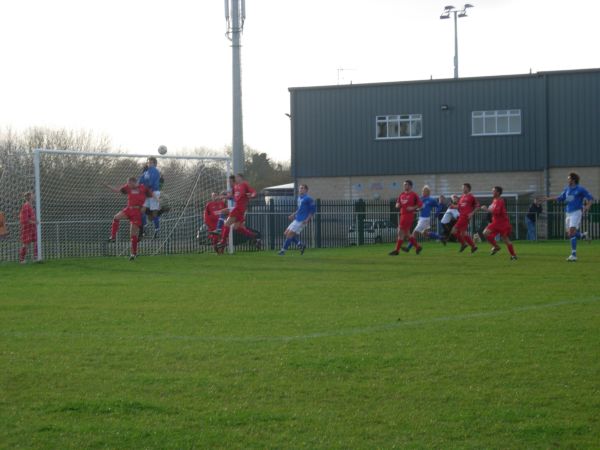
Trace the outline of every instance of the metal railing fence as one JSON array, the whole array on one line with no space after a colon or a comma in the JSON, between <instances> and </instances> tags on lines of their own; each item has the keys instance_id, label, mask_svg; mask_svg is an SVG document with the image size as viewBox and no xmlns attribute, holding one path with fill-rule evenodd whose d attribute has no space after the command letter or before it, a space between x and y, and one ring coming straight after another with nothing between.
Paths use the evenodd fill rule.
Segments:
<instances>
[{"instance_id":1,"label":"metal railing fence","mask_svg":"<svg viewBox=\"0 0 600 450\"><path fill-rule=\"evenodd\" d=\"M378 243L395 242L398 214L394 200L353 201L349 200L317 200L317 214L302 233L302 240L312 248L331 248ZM267 250L280 249L284 240L283 232L290 223L288 216L297 209L294 199L274 201L268 203L251 204L247 213L247 226L261 232L263 239L263 248ZM555 240L566 239L564 205L549 201L544 212L536 217L534 229L535 233L535 240ZM529 204L520 204L516 202L506 202L512 229L512 240L528 240L528 228L527 219ZM590 239L600 239L600 202L596 201L588 213L583 216L581 230L587 232ZM488 214L478 210L471 221L470 232L475 233L484 229L488 222ZM441 216L432 211L431 218L431 230L441 232L440 220Z\"/></svg>"},{"instance_id":2,"label":"metal railing fence","mask_svg":"<svg viewBox=\"0 0 600 450\"><path fill-rule=\"evenodd\" d=\"M302 241L312 248L333 248L395 242L398 213L395 207L395 200L350 201L346 200L316 200L318 212L302 233ZM110 216L104 221L86 221L80 229L89 231L81 234L70 246L58 245L62 241L68 241L60 222L53 221L41 223L45 233L47 250L55 253L56 257L106 256L126 254L128 250L128 238L125 232L115 247L107 246L106 239L111 220ZM283 234L290 222L288 216L298 208L293 198L251 202L247 214L246 226L261 233L264 250L277 250L284 244ZM211 252L212 248L207 238L205 227L198 220L200 213L184 217L185 226L169 237L163 245L167 253ZM537 217L534 230L538 240L555 240L566 239L564 205L551 202L545 205L544 212ZM528 240L527 216L529 205L506 202L513 230L511 240ZM8 222L9 235L0 240L0 261L16 261L20 246L19 223ZM588 213L583 216L581 230L587 232L591 240L600 239L600 202L596 201ZM474 233L484 228L487 223L487 213L477 212L471 221L470 232ZM236 250L255 251L255 246L239 236L235 236ZM158 243L146 239L142 244L145 254L155 254ZM441 232L438 214L431 213L431 230ZM165 232L168 227L168 220L164 220Z\"/></svg>"}]
</instances>

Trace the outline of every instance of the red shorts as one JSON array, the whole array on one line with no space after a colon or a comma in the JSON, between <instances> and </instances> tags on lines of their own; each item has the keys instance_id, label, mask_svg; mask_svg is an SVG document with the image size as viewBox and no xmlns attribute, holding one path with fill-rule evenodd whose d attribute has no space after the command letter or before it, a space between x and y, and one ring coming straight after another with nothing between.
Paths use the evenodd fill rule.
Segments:
<instances>
[{"instance_id":1,"label":"red shorts","mask_svg":"<svg viewBox=\"0 0 600 450\"><path fill-rule=\"evenodd\" d=\"M141 209L137 208L129 207L125 207L121 212L125 214L129 220L131 224L132 224L140 228L142 224L142 220Z\"/></svg>"},{"instance_id":2,"label":"red shorts","mask_svg":"<svg viewBox=\"0 0 600 450\"><path fill-rule=\"evenodd\" d=\"M236 219L236 221L241 223L245 221L245 209L235 207L229 212L229 217L232 217Z\"/></svg>"},{"instance_id":3,"label":"red shorts","mask_svg":"<svg viewBox=\"0 0 600 450\"><path fill-rule=\"evenodd\" d=\"M214 216L214 219L211 215L210 219L205 221L205 224L209 231L213 231L217 228L218 222L218 217Z\"/></svg>"},{"instance_id":4,"label":"red shorts","mask_svg":"<svg viewBox=\"0 0 600 450\"><path fill-rule=\"evenodd\" d=\"M501 237L509 237L512 231L512 226L508 223L493 223L493 222L487 226L486 230L493 239L498 233Z\"/></svg>"},{"instance_id":5,"label":"red shorts","mask_svg":"<svg viewBox=\"0 0 600 450\"><path fill-rule=\"evenodd\" d=\"M459 216L459 217L454 227L456 230L462 232L467 231L469 225L470 219L466 216Z\"/></svg>"},{"instance_id":6,"label":"red shorts","mask_svg":"<svg viewBox=\"0 0 600 450\"><path fill-rule=\"evenodd\" d=\"M402 214L400 217L399 227L398 228L403 231L410 234L410 230L414 222L414 219L415 215L413 214Z\"/></svg>"},{"instance_id":7,"label":"red shorts","mask_svg":"<svg viewBox=\"0 0 600 450\"><path fill-rule=\"evenodd\" d=\"M35 225L26 225L22 227L22 228L20 237L23 244L28 244L34 242L36 242L37 238L36 230Z\"/></svg>"}]
</instances>

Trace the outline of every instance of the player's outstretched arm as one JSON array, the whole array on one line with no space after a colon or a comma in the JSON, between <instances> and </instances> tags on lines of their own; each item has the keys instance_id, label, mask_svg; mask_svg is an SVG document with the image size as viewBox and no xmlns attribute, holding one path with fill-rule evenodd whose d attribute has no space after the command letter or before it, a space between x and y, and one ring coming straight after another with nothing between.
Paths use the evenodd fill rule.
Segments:
<instances>
[{"instance_id":1,"label":"player's outstretched arm","mask_svg":"<svg viewBox=\"0 0 600 450\"><path fill-rule=\"evenodd\" d=\"M115 193L119 193L121 192L121 188L119 187L112 186L105 183L104 186L108 188L110 190Z\"/></svg>"}]
</instances>

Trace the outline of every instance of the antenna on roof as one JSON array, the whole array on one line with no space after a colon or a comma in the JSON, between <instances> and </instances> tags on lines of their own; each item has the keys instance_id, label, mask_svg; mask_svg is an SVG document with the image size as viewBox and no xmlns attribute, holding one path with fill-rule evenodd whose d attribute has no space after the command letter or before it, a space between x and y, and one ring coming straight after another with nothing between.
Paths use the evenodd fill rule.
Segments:
<instances>
[{"instance_id":1,"label":"antenna on roof","mask_svg":"<svg viewBox=\"0 0 600 450\"><path fill-rule=\"evenodd\" d=\"M340 85L340 81L343 81L343 72L348 71L354 71L357 69L349 68L338 68L337 71L337 84ZM352 84L352 80L351 79L350 84Z\"/></svg>"}]
</instances>

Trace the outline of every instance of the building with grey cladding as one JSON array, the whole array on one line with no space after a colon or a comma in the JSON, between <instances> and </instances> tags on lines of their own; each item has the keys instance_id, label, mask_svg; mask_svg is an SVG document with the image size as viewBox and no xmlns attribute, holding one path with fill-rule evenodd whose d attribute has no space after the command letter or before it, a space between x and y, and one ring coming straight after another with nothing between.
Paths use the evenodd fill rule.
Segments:
<instances>
[{"instance_id":1,"label":"building with grey cladding","mask_svg":"<svg viewBox=\"0 0 600 450\"><path fill-rule=\"evenodd\" d=\"M291 112L291 155L292 173L296 182L309 184L312 196L324 199L395 198L401 190L403 179L412 178L416 189L427 183L435 194L460 192L462 182L471 182L474 193L489 193L493 185L502 185L505 191L523 197L558 194L564 188L568 171L577 171L581 176L581 181L597 199L600 193L600 69L544 72L520 75L349 85L290 88Z\"/></svg>"}]
</instances>

